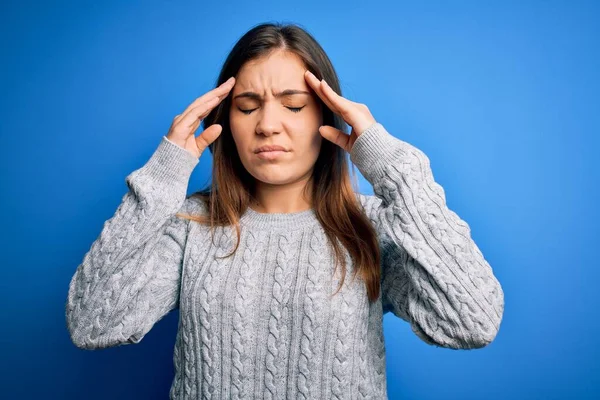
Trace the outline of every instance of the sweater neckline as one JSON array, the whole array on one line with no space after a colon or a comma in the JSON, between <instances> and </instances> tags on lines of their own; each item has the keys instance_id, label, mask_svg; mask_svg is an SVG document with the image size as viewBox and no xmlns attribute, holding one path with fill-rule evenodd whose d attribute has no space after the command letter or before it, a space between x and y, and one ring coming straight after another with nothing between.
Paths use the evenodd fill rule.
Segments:
<instances>
[{"instance_id":1,"label":"sweater neckline","mask_svg":"<svg viewBox=\"0 0 600 400\"><path fill-rule=\"evenodd\" d=\"M240 219L240 223L249 226L261 229L273 229L277 228L294 229L304 228L318 223L318 221L315 210L311 208L307 210L289 213L262 213L248 207Z\"/></svg>"}]
</instances>

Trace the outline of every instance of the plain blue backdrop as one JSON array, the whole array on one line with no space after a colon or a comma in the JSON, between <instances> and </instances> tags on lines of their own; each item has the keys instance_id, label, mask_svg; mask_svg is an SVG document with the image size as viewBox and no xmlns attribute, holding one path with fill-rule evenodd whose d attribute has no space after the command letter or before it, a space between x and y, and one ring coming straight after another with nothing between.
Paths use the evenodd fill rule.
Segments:
<instances>
[{"instance_id":1,"label":"plain blue backdrop","mask_svg":"<svg viewBox=\"0 0 600 400\"><path fill-rule=\"evenodd\" d=\"M344 97L368 105L375 118L394 135L417 146L429 156L436 181L444 187L448 206L471 226L472 235L505 289L505 314L496 340L485 349L458 351L428 346L414 335L407 324L390 313L384 317L389 399L591 399L600 397L598 262L598 157L600 128L599 79L600 6L593 1L367 1L237 2L147 1L59 2L4 1L0 12L1 68L0 109L3 248L0 397L8 399L166 399L173 375L172 355L178 315L175 310L157 324L141 343L98 351L83 351L71 344L63 315L70 278L126 191L125 177L147 161L173 120L192 100L213 88L222 62L234 43L245 31L262 22L297 22L315 36L328 53L340 77ZM212 156L206 151L191 177L189 193L202 188L209 178ZM369 183L360 176L361 192L373 193Z\"/></svg>"}]
</instances>

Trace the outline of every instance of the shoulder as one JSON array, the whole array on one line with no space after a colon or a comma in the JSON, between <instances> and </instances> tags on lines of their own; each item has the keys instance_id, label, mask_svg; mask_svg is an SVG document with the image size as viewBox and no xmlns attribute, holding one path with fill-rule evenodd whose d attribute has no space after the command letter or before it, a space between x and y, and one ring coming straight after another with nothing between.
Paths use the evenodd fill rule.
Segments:
<instances>
[{"instance_id":1,"label":"shoulder","mask_svg":"<svg viewBox=\"0 0 600 400\"><path fill-rule=\"evenodd\" d=\"M205 216L207 212L207 208L201 198L196 193L186 197L182 205L175 214L171 216L171 220L170 225L176 227L176 229L184 229L188 230L190 227L190 222L194 221L193 217Z\"/></svg>"},{"instance_id":2,"label":"shoulder","mask_svg":"<svg viewBox=\"0 0 600 400\"><path fill-rule=\"evenodd\" d=\"M187 196L182 206L178 212L181 213L196 215L206 215L208 210L201 196L195 193L193 195Z\"/></svg>"},{"instance_id":3,"label":"shoulder","mask_svg":"<svg viewBox=\"0 0 600 400\"><path fill-rule=\"evenodd\" d=\"M380 205L382 201L380 198L374 195L369 195L355 192L356 197L359 203L362 207L367 215L371 216L374 210L376 210Z\"/></svg>"}]
</instances>

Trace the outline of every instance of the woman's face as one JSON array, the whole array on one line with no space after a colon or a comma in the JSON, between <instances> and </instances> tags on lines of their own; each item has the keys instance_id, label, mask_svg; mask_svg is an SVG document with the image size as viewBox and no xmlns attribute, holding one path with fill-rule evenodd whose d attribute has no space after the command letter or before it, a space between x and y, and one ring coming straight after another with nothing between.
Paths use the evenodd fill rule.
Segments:
<instances>
[{"instance_id":1,"label":"woman's face","mask_svg":"<svg viewBox=\"0 0 600 400\"><path fill-rule=\"evenodd\" d=\"M250 61L243 66L236 77L236 82L232 90L232 99L230 113L230 128L242 163L248 172L260 182L275 185L288 184L311 176L314 165L319 154L322 138L318 130L322 123L322 110L316 94L308 85L304 77L305 66L295 54L278 50L266 58ZM267 145L276 145L284 147L285 152L273 152L259 153L258 148ZM298 91L302 93L280 93L290 90Z\"/></svg>"}]
</instances>

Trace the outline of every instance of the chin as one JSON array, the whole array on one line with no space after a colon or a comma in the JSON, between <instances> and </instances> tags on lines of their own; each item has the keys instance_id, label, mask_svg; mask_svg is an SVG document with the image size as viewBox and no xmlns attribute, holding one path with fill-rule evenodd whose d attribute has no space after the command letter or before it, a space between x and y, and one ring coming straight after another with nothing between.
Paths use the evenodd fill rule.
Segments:
<instances>
[{"instance_id":1,"label":"chin","mask_svg":"<svg viewBox=\"0 0 600 400\"><path fill-rule=\"evenodd\" d=\"M292 176L284 171L281 171L281 167L278 167L279 171L249 171L250 173L256 180L266 184L275 185L280 185L289 183L294 181L297 177Z\"/></svg>"}]
</instances>

